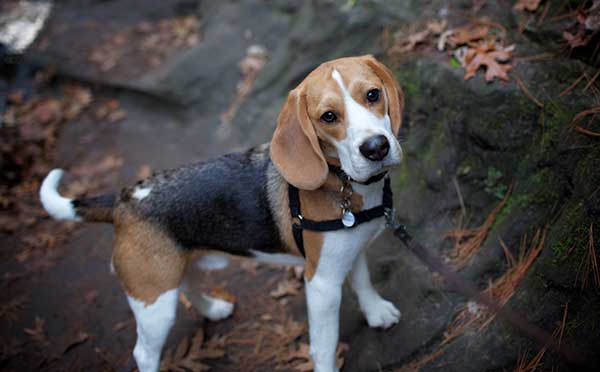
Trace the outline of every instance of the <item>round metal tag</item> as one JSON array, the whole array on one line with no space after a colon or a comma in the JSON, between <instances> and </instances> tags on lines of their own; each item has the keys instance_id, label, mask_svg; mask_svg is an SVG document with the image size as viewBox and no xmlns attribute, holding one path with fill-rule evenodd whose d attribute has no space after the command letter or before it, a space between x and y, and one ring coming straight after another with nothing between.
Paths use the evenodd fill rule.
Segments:
<instances>
[{"instance_id":1,"label":"round metal tag","mask_svg":"<svg viewBox=\"0 0 600 372\"><path fill-rule=\"evenodd\" d=\"M351 211L345 211L343 214L342 219L343 226L350 227L354 226L355 222L355 217Z\"/></svg>"}]
</instances>

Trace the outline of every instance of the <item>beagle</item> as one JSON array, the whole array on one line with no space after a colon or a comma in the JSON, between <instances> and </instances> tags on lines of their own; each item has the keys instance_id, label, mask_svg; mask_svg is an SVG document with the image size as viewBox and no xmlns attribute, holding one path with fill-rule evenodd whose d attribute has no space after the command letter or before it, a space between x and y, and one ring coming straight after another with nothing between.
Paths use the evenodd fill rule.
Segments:
<instances>
[{"instance_id":1,"label":"beagle","mask_svg":"<svg viewBox=\"0 0 600 372\"><path fill-rule=\"evenodd\" d=\"M154 372L159 370L161 350L175 319L179 291L186 288L185 273L202 250L217 250L275 263L304 264L311 352L316 372L336 372L335 358L339 327L339 311L343 283L348 273L369 326L386 328L400 321L400 311L376 292L371 283L364 250L384 229L385 217L376 212L389 191L389 178L382 176L401 162L402 150L397 139L404 104L402 91L388 69L371 55L338 59L324 63L311 72L288 96L281 113L271 142L241 153L234 153L156 174L119 193L75 200L61 196L57 191L62 171L57 169L51 171L42 183L39 196L47 212L56 219L113 223L115 231L112 265L125 291L137 323L137 339L133 354L140 372ZM231 303L205 295L189 293L189 297L203 315L212 320L228 317L234 311ZM302 221L336 221L343 217L343 226L332 229L312 229ZM367 214L369 218L358 219L360 214ZM292 231L300 225L299 234Z\"/></svg>"}]
</instances>

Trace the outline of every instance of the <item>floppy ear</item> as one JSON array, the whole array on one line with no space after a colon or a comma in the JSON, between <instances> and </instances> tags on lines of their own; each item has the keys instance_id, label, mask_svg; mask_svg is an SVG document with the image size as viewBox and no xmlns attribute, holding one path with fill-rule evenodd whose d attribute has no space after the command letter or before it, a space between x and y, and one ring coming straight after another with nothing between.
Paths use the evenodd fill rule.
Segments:
<instances>
[{"instance_id":1,"label":"floppy ear","mask_svg":"<svg viewBox=\"0 0 600 372\"><path fill-rule=\"evenodd\" d=\"M398 83L389 69L378 61L371 55L367 55L363 57L365 62L383 82L386 95L388 99L388 114L390 117L392 129L394 134L397 135L401 126L402 120L402 114L404 107L404 94Z\"/></svg>"},{"instance_id":2,"label":"floppy ear","mask_svg":"<svg viewBox=\"0 0 600 372\"><path fill-rule=\"evenodd\" d=\"M270 155L273 162L286 181L300 189L314 190L320 187L326 180L328 173L328 167L320 146L316 133L307 112L307 106L305 94L298 87L289 93L287 100L278 118L278 122L270 146Z\"/></svg>"}]
</instances>

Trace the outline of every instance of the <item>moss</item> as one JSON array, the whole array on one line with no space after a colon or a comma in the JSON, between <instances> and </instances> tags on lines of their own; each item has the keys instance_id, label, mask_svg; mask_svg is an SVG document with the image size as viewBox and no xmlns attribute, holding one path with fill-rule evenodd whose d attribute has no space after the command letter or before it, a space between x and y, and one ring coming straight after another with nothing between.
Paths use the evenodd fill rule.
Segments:
<instances>
[{"instance_id":1,"label":"moss","mask_svg":"<svg viewBox=\"0 0 600 372\"><path fill-rule=\"evenodd\" d=\"M396 176L394 184L396 189L397 190L405 188L408 184L410 179L406 161L403 161L401 164Z\"/></svg>"},{"instance_id":2,"label":"moss","mask_svg":"<svg viewBox=\"0 0 600 372\"><path fill-rule=\"evenodd\" d=\"M558 230L557 236L551 244L551 248L554 254L553 263L558 264L568 259L579 261L584 250L583 248L587 241L588 235L587 222L584 216L583 204L580 202L565 210L557 222ZM575 249L568 257L567 254L575 245Z\"/></svg>"},{"instance_id":3,"label":"moss","mask_svg":"<svg viewBox=\"0 0 600 372\"><path fill-rule=\"evenodd\" d=\"M530 205L534 203L532 195L528 194L513 194L509 196L509 197L501 211L497 214L492 228L495 228L504 222L506 218L514 212L522 210Z\"/></svg>"},{"instance_id":4,"label":"moss","mask_svg":"<svg viewBox=\"0 0 600 372\"><path fill-rule=\"evenodd\" d=\"M425 168L430 169L435 166L435 162L440 153L440 150L445 146L446 146L444 130L444 121L437 121L431 131L431 137L429 141L429 145L426 151L424 151L421 157Z\"/></svg>"},{"instance_id":5,"label":"moss","mask_svg":"<svg viewBox=\"0 0 600 372\"><path fill-rule=\"evenodd\" d=\"M545 115L543 125L543 131L541 140L542 150L548 151L549 150L555 150L555 145L561 141L561 134L571 121L575 112L572 106L563 104L557 100L550 100L546 103L545 110Z\"/></svg>"}]
</instances>

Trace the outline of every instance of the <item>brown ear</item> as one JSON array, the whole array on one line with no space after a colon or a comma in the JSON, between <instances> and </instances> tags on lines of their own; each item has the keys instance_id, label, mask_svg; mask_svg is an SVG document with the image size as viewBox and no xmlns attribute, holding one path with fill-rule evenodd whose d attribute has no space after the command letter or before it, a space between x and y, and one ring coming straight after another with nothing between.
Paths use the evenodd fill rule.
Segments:
<instances>
[{"instance_id":1,"label":"brown ear","mask_svg":"<svg viewBox=\"0 0 600 372\"><path fill-rule=\"evenodd\" d=\"M306 98L300 87L289 93L287 100L278 118L278 122L270 146L270 154L273 162L286 181L300 189L311 190L317 189L325 182L328 172L328 167L320 146L316 133L307 112Z\"/></svg>"},{"instance_id":2,"label":"brown ear","mask_svg":"<svg viewBox=\"0 0 600 372\"><path fill-rule=\"evenodd\" d=\"M388 113L390 117L393 133L397 135L401 126L402 120L402 114L404 107L404 94L398 83L389 69L378 61L371 55L367 55L363 57L366 64L371 68L384 84L385 92L388 99Z\"/></svg>"}]
</instances>

